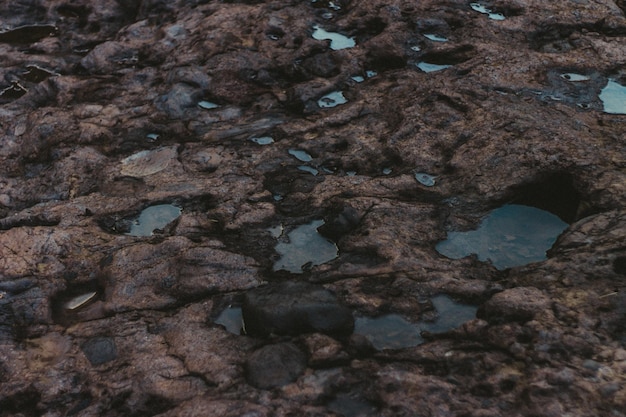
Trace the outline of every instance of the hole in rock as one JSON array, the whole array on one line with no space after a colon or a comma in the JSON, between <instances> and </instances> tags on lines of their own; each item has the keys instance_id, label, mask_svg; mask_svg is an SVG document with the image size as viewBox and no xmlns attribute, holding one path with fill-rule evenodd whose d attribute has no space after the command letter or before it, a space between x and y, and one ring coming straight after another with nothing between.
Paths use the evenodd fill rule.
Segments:
<instances>
[{"instance_id":1,"label":"hole in rock","mask_svg":"<svg viewBox=\"0 0 626 417\"><path fill-rule=\"evenodd\" d=\"M500 207L494 210L485 217L477 229L465 232L449 232L446 240L436 245L436 250L443 255L452 259L460 259L475 253L480 261L489 261L499 270L545 260L547 251L551 248L559 235L569 226L557 216L540 208L514 204Z\"/></svg>"},{"instance_id":2,"label":"hole in rock","mask_svg":"<svg viewBox=\"0 0 626 417\"><path fill-rule=\"evenodd\" d=\"M425 331L432 333L443 333L455 329L467 321L474 319L476 315L477 307L457 302L447 295L441 294L432 298L432 302L437 312L437 317L433 322L422 321L411 323L398 314L390 314L374 318L364 317L356 317L354 333L365 336L377 350L406 348L416 346L424 342L420 332Z\"/></svg>"},{"instance_id":3,"label":"hole in rock","mask_svg":"<svg viewBox=\"0 0 626 417\"><path fill-rule=\"evenodd\" d=\"M132 236L152 236L154 231L163 228L179 217L182 211L181 208L171 204L162 204L160 205L150 206L143 210L137 218L131 222L130 231L125 234Z\"/></svg>"},{"instance_id":4,"label":"hole in rock","mask_svg":"<svg viewBox=\"0 0 626 417\"><path fill-rule=\"evenodd\" d=\"M337 258L338 254L338 246L324 237L316 230L324 224L324 220L315 220L310 223L298 226L279 241L275 247L276 252L281 255L280 259L276 261L273 267L274 271L284 270L298 274L302 273L307 269L314 266L323 264Z\"/></svg>"},{"instance_id":5,"label":"hole in rock","mask_svg":"<svg viewBox=\"0 0 626 417\"><path fill-rule=\"evenodd\" d=\"M15 44L27 44L36 42L44 38L58 35L58 28L53 25L26 25L0 32L0 42Z\"/></svg>"},{"instance_id":6,"label":"hole in rock","mask_svg":"<svg viewBox=\"0 0 626 417\"><path fill-rule=\"evenodd\" d=\"M578 219L579 208L581 204L580 193L576 190L572 176L566 173L555 173L545 175L538 180L518 187L513 188L512 192L515 196L511 202L517 204L535 207L549 212L557 216L566 223L572 223Z\"/></svg>"},{"instance_id":7,"label":"hole in rock","mask_svg":"<svg viewBox=\"0 0 626 417\"><path fill-rule=\"evenodd\" d=\"M626 256L622 256L617 258L613 261L613 269L615 273L619 274L626 275Z\"/></svg>"},{"instance_id":8,"label":"hole in rock","mask_svg":"<svg viewBox=\"0 0 626 417\"><path fill-rule=\"evenodd\" d=\"M85 283L76 284L68 283L68 288L59 294L54 296L52 300L52 315L54 322L65 325L86 319L83 314L91 304L103 299L104 290L96 280Z\"/></svg>"}]
</instances>

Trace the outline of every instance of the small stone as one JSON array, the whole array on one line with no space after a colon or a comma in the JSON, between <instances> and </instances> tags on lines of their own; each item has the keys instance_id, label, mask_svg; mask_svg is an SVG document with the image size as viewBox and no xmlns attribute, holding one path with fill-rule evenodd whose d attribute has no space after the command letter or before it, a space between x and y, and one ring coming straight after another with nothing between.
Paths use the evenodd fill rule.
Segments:
<instances>
[{"instance_id":1,"label":"small stone","mask_svg":"<svg viewBox=\"0 0 626 417\"><path fill-rule=\"evenodd\" d=\"M269 389L282 386L294 381L303 373L306 368L306 355L296 347L293 343L282 343L278 344L265 346L252 353L246 363L247 379L250 384L261 389Z\"/></svg>"},{"instance_id":2,"label":"small stone","mask_svg":"<svg viewBox=\"0 0 626 417\"><path fill-rule=\"evenodd\" d=\"M117 349L114 340L109 337L95 337L82 344L81 349L91 364L95 366L100 365L113 360L117 358Z\"/></svg>"},{"instance_id":3,"label":"small stone","mask_svg":"<svg viewBox=\"0 0 626 417\"><path fill-rule=\"evenodd\" d=\"M246 294L242 308L243 317L247 334L255 336L267 336L271 334L284 335L294 335L312 332L317 332L335 335L343 335L350 334L354 327L354 321L351 310L341 305L331 291L312 284L297 282L286 282L255 288Z\"/></svg>"}]
</instances>

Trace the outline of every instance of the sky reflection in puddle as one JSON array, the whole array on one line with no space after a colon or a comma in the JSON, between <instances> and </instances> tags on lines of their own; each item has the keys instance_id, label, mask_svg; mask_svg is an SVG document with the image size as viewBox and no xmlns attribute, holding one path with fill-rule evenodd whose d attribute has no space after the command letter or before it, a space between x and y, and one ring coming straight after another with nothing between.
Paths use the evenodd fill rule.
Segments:
<instances>
[{"instance_id":1,"label":"sky reflection in puddle","mask_svg":"<svg viewBox=\"0 0 626 417\"><path fill-rule=\"evenodd\" d=\"M432 41L439 42L447 42L448 40L448 38L442 36L437 34L424 34L423 36Z\"/></svg>"},{"instance_id":2,"label":"sky reflection in puddle","mask_svg":"<svg viewBox=\"0 0 626 417\"><path fill-rule=\"evenodd\" d=\"M163 228L180 216L182 209L170 204L159 205L151 206L143 210L138 218L132 222L130 231L126 235L135 236L152 236L154 230Z\"/></svg>"},{"instance_id":3,"label":"sky reflection in puddle","mask_svg":"<svg viewBox=\"0 0 626 417\"><path fill-rule=\"evenodd\" d=\"M446 240L439 243L436 247L437 251L448 258L459 259L475 253L481 261L491 261L496 268L500 270L546 259L546 251L551 248L559 235L569 226L555 215L546 211L533 207L518 205L506 205L492 211L482 222L477 230L462 232L449 232Z\"/></svg>"},{"instance_id":4,"label":"sky reflection in puddle","mask_svg":"<svg viewBox=\"0 0 626 417\"><path fill-rule=\"evenodd\" d=\"M425 322L411 323L398 314L390 314L374 318L364 317L358 317L355 321L355 328L354 333L364 335L377 350L406 348L416 346L424 342L420 332L425 331L433 333L442 333L458 327L464 323L475 318L477 307L456 302L447 295L438 295L432 298L433 305L437 311L438 317L434 322Z\"/></svg>"},{"instance_id":5,"label":"sky reflection in puddle","mask_svg":"<svg viewBox=\"0 0 626 417\"><path fill-rule=\"evenodd\" d=\"M435 64L424 62L419 62L419 63L415 65L421 70L424 72L428 73L433 72L440 71L445 69L451 67L451 65L447 65Z\"/></svg>"},{"instance_id":6,"label":"sky reflection in puddle","mask_svg":"<svg viewBox=\"0 0 626 417\"><path fill-rule=\"evenodd\" d=\"M274 264L273 271L286 270L293 273L303 273L305 268L323 264L334 259L338 256L338 249L335 243L328 240L318 233L317 229L324 224L324 220L315 220L310 223L299 226L287 234L287 241L282 241L278 242L275 248L276 252L280 254L281 258Z\"/></svg>"},{"instance_id":7,"label":"sky reflection in puddle","mask_svg":"<svg viewBox=\"0 0 626 417\"><path fill-rule=\"evenodd\" d=\"M243 324L242 315L242 309L239 307L232 307L232 306L223 310L220 314L215 320L215 323L224 326L228 332L239 335L241 334L242 324Z\"/></svg>"},{"instance_id":8,"label":"sky reflection in puddle","mask_svg":"<svg viewBox=\"0 0 626 417\"><path fill-rule=\"evenodd\" d=\"M330 47L333 50L338 50L355 47L356 43L354 39L338 33L332 32L328 32L317 25L313 27L314 31L312 37L317 40L331 40Z\"/></svg>"},{"instance_id":9,"label":"sky reflection in puddle","mask_svg":"<svg viewBox=\"0 0 626 417\"><path fill-rule=\"evenodd\" d=\"M614 114L626 114L626 87L613 80L609 80L606 86L602 90L599 96L600 99L603 103L603 109L605 113Z\"/></svg>"},{"instance_id":10,"label":"sky reflection in puddle","mask_svg":"<svg viewBox=\"0 0 626 417\"><path fill-rule=\"evenodd\" d=\"M490 19L495 20L505 20L505 16L503 14L499 13L493 13L491 9L488 8L484 5L480 3L470 3L470 7L474 10L481 13L486 14L487 14Z\"/></svg>"},{"instance_id":11,"label":"sky reflection in puddle","mask_svg":"<svg viewBox=\"0 0 626 417\"><path fill-rule=\"evenodd\" d=\"M321 97L317 102L318 106L321 108L330 108L338 106L338 105L347 103L347 99L344 96L342 91L335 91Z\"/></svg>"}]
</instances>

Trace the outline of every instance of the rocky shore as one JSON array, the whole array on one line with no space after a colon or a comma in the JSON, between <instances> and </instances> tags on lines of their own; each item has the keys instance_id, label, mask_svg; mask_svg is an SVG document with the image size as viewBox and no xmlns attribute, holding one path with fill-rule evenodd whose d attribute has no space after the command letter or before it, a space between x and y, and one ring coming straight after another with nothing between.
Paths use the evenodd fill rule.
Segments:
<instances>
[{"instance_id":1,"label":"rocky shore","mask_svg":"<svg viewBox=\"0 0 626 417\"><path fill-rule=\"evenodd\" d=\"M0 4L0 285L0 417L8 416L503 416L626 416L626 2L619 0L536 1L282 0L278 1L142 0L17 0ZM438 248L449 236L478 229L495 209L511 204L541 209L563 222L563 231L548 242L547 256L537 260L525 253L525 239L506 231L503 243L465 241L468 253L447 257ZM528 261L512 264L495 261L523 255ZM522 223L515 231L542 229Z\"/></svg>"}]
</instances>

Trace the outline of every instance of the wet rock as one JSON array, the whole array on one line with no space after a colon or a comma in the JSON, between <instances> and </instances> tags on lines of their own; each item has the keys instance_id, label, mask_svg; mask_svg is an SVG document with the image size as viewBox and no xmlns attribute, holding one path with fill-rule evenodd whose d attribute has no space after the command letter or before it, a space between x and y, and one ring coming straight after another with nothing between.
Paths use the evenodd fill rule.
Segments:
<instances>
[{"instance_id":1,"label":"wet rock","mask_svg":"<svg viewBox=\"0 0 626 417\"><path fill-rule=\"evenodd\" d=\"M242 310L246 333L255 336L267 336L271 334L283 334L294 335L311 332L319 332L334 335L344 335L349 334L353 331L354 321L351 311L340 304L334 294L320 286L299 282L286 282L277 284L271 284L248 291L245 296Z\"/></svg>"},{"instance_id":2,"label":"wet rock","mask_svg":"<svg viewBox=\"0 0 626 417\"><path fill-rule=\"evenodd\" d=\"M303 373L306 367L306 356L293 343L282 343L274 345L267 345L251 354L246 363L246 375L248 383L256 387L263 389L269 389L279 387L294 381Z\"/></svg>"},{"instance_id":3,"label":"wet rock","mask_svg":"<svg viewBox=\"0 0 626 417\"><path fill-rule=\"evenodd\" d=\"M96 337L86 341L81 345L81 349L89 361L94 367L116 359L118 354L114 339L109 337Z\"/></svg>"},{"instance_id":4,"label":"wet rock","mask_svg":"<svg viewBox=\"0 0 626 417\"><path fill-rule=\"evenodd\" d=\"M552 302L542 291L536 288L528 287L517 287L519 288L508 289L494 295L492 298L479 308L477 315L482 318L492 323L500 323L510 321L514 321L525 322L532 319L536 315L550 309Z\"/></svg>"}]
</instances>

